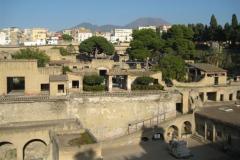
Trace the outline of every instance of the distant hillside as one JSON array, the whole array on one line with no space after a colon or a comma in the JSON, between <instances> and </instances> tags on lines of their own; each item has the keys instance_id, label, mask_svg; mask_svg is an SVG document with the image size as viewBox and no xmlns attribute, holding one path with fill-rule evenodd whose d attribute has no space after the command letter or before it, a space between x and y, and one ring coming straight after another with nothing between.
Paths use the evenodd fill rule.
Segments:
<instances>
[{"instance_id":1,"label":"distant hillside","mask_svg":"<svg viewBox=\"0 0 240 160\"><path fill-rule=\"evenodd\" d=\"M126 25L125 27L130 28L137 28L139 26L157 26L169 24L170 23L160 18L154 18L146 17L144 18L140 18Z\"/></svg>"},{"instance_id":2,"label":"distant hillside","mask_svg":"<svg viewBox=\"0 0 240 160\"><path fill-rule=\"evenodd\" d=\"M160 18L154 18L146 17L144 18L140 18L124 26L113 25L109 24L110 25L104 25L100 26L98 25L94 25L90 23L82 23L71 28L76 28L83 27L89 29L94 32L97 31L101 32L105 32L110 31L116 28L133 28L133 29L138 27L139 26L147 26L151 25L156 26L167 24L169 24L168 22Z\"/></svg>"},{"instance_id":3,"label":"distant hillside","mask_svg":"<svg viewBox=\"0 0 240 160\"><path fill-rule=\"evenodd\" d=\"M115 28L119 28L122 26L110 25L101 25L103 26L94 25L90 23L82 23L78 25L71 28L76 28L83 27L89 29L91 29L89 30L96 32L94 31L105 32L110 31Z\"/></svg>"}]
</instances>

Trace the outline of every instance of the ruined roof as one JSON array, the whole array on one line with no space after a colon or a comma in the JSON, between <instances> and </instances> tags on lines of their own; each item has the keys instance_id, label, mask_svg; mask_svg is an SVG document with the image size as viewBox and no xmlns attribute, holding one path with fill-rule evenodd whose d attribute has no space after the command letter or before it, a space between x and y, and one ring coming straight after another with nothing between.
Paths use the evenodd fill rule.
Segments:
<instances>
[{"instance_id":1,"label":"ruined roof","mask_svg":"<svg viewBox=\"0 0 240 160\"><path fill-rule=\"evenodd\" d=\"M211 64L203 63L197 63L193 64L188 64L191 66L199 69L206 72L225 72L227 71L223 69Z\"/></svg>"},{"instance_id":2,"label":"ruined roof","mask_svg":"<svg viewBox=\"0 0 240 160\"><path fill-rule=\"evenodd\" d=\"M63 81L67 81L68 80L67 75L50 75L49 78L50 82L56 82Z\"/></svg>"},{"instance_id":3,"label":"ruined roof","mask_svg":"<svg viewBox=\"0 0 240 160\"><path fill-rule=\"evenodd\" d=\"M131 70L117 69L113 69L109 71L108 75L125 75L140 76L149 76L155 73L156 72L151 71L141 70Z\"/></svg>"},{"instance_id":4,"label":"ruined roof","mask_svg":"<svg viewBox=\"0 0 240 160\"><path fill-rule=\"evenodd\" d=\"M233 126L239 128L240 128L240 107L238 107L235 105L223 105L221 106L214 106L202 108L201 110L196 112L196 116L200 116L205 117L208 119L210 119L216 122L219 122L228 125Z\"/></svg>"},{"instance_id":5,"label":"ruined roof","mask_svg":"<svg viewBox=\"0 0 240 160\"><path fill-rule=\"evenodd\" d=\"M69 60L53 60L48 63L51 65L61 65L66 64L70 62Z\"/></svg>"}]
</instances>

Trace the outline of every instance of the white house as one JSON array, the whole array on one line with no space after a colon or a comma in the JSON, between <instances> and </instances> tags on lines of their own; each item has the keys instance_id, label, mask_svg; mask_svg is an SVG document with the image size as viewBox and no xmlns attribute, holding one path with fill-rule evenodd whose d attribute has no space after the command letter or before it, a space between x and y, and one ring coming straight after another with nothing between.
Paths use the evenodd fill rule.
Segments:
<instances>
[{"instance_id":1,"label":"white house","mask_svg":"<svg viewBox=\"0 0 240 160\"><path fill-rule=\"evenodd\" d=\"M32 41L26 41L24 42L24 46L39 46L46 45L46 40L44 39L40 40Z\"/></svg>"},{"instance_id":2,"label":"white house","mask_svg":"<svg viewBox=\"0 0 240 160\"><path fill-rule=\"evenodd\" d=\"M58 43L59 37L55 36L53 37L49 37L51 38L47 39L47 44L50 45L57 45Z\"/></svg>"},{"instance_id":3,"label":"white house","mask_svg":"<svg viewBox=\"0 0 240 160\"><path fill-rule=\"evenodd\" d=\"M112 43L121 42L130 42L132 39L132 31L133 33L132 29L115 29L114 32L113 36L111 36L111 41Z\"/></svg>"},{"instance_id":4,"label":"white house","mask_svg":"<svg viewBox=\"0 0 240 160\"><path fill-rule=\"evenodd\" d=\"M77 37L77 41L81 43L83 41L93 36L94 35L90 32L79 32Z\"/></svg>"},{"instance_id":5,"label":"white house","mask_svg":"<svg viewBox=\"0 0 240 160\"><path fill-rule=\"evenodd\" d=\"M160 29L161 34L163 32L167 32L171 27L171 25L162 25L159 27Z\"/></svg>"},{"instance_id":6,"label":"white house","mask_svg":"<svg viewBox=\"0 0 240 160\"><path fill-rule=\"evenodd\" d=\"M8 45L10 42L10 40L8 36L5 32L0 32L0 45Z\"/></svg>"},{"instance_id":7,"label":"white house","mask_svg":"<svg viewBox=\"0 0 240 160\"><path fill-rule=\"evenodd\" d=\"M104 38L108 40L106 41L111 41L111 39L112 33L110 32L95 32L95 36L101 37L105 37Z\"/></svg>"},{"instance_id":8,"label":"white house","mask_svg":"<svg viewBox=\"0 0 240 160\"><path fill-rule=\"evenodd\" d=\"M158 27L154 26L140 26L139 25L138 30L147 29L151 29L155 31L156 31L156 28Z\"/></svg>"}]
</instances>

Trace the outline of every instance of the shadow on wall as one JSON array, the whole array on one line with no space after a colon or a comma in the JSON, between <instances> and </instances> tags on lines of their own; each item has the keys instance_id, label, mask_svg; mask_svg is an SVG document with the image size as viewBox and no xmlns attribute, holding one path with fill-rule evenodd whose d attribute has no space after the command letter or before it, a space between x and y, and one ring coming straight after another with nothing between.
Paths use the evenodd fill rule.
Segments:
<instances>
[{"instance_id":1,"label":"shadow on wall","mask_svg":"<svg viewBox=\"0 0 240 160\"><path fill-rule=\"evenodd\" d=\"M78 153L74 156L74 160L103 160L100 158L96 158L97 156L96 152L94 150L90 149L84 152L80 152Z\"/></svg>"}]
</instances>

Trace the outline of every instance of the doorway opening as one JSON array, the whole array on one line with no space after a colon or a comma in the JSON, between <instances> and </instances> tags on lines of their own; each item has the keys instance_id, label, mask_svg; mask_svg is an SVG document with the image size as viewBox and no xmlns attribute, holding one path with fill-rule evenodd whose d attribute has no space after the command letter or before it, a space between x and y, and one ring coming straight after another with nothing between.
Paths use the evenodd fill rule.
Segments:
<instances>
[{"instance_id":1,"label":"doorway opening","mask_svg":"<svg viewBox=\"0 0 240 160\"><path fill-rule=\"evenodd\" d=\"M23 77L7 77L7 93L10 94L24 94L25 90L25 78Z\"/></svg>"}]
</instances>

